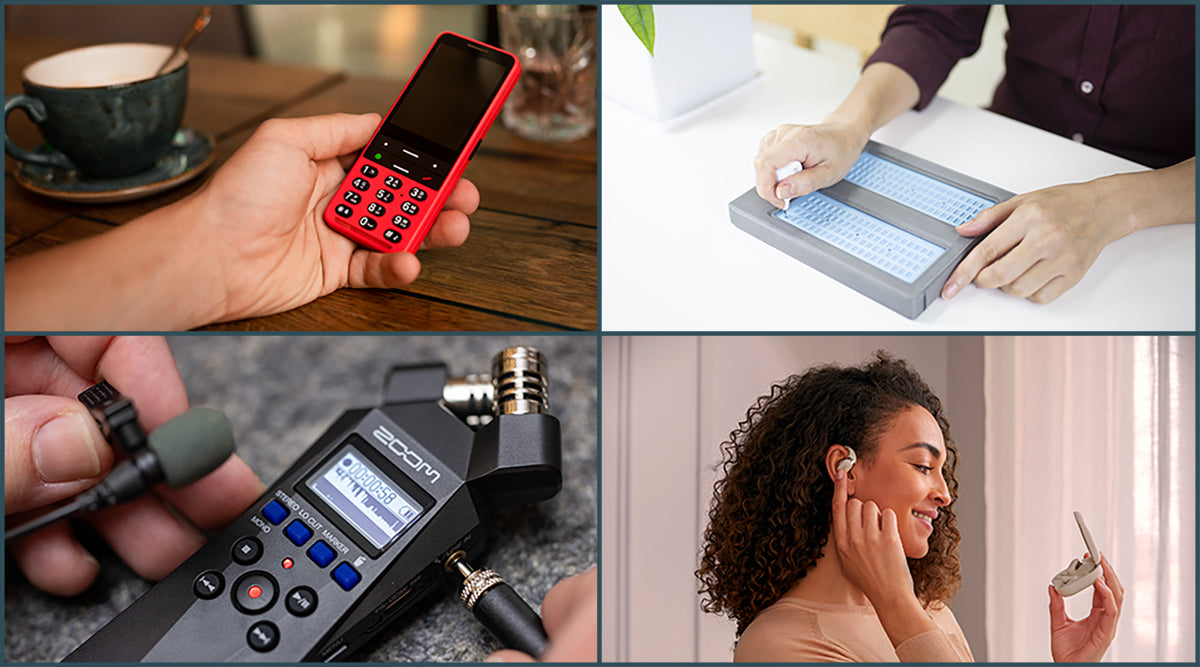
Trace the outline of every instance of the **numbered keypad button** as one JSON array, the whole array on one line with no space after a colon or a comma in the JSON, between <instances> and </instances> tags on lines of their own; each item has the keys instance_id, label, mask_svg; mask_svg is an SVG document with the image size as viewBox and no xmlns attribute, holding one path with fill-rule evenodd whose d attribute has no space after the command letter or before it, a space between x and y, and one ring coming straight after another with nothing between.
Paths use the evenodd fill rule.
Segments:
<instances>
[{"instance_id":1,"label":"numbered keypad button","mask_svg":"<svg viewBox=\"0 0 1200 667\"><path fill-rule=\"evenodd\" d=\"M368 204L367 210L370 214L380 216L385 213L385 209L382 205L372 202Z\"/></svg>"},{"instance_id":2,"label":"numbered keypad button","mask_svg":"<svg viewBox=\"0 0 1200 667\"><path fill-rule=\"evenodd\" d=\"M411 201L404 201L401 206L401 210L405 213L412 215L414 215L419 212L419 207Z\"/></svg>"},{"instance_id":3,"label":"numbered keypad button","mask_svg":"<svg viewBox=\"0 0 1200 667\"><path fill-rule=\"evenodd\" d=\"M346 191L344 194L344 200L349 203L355 205L359 204L361 201L361 195L356 192Z\"/></svg>"},{"instance_id":4,"label":"numbered keypad button","mask_svg":"<svg viewBox=\"0 0 1200 667\"><path fill-rule=\"evenodd\" d=\"M348 206L344 204L340 204L335 207L336 214L344 218L348 218L352 213L352 209Z\"/></svg>"},{"instance_id":5,"label":"numbered keypad button","mask_svg":"<svg viewBox=\"0 0 1200 667\"><path fill-rule=\"evenodd\" d=\"M376 221L371 218L366 216L362 216L359 220L360 226L368 230L374 230L377 224Z\"/></svg>"},{"instance_id":6,"label":"numbered keypad button","mask_svg":"<svg viewBox=\"0 0 1200 667\"><path fill-rule=\"evenodd\" d=\"M398 177L391 175L387 175L384 180L384 184L388 187L392 189L398 189L401 185L401 181Z\"/></svg>"},{"instance_id":7,"label":"numbered keypad button","mask_svg":"<svg viewBox=\"0 0 1200 667\"><path fill-rule=\"evenodd\" d=\"M376 193L376 198L381 201L385 203L391 203L394 199L394 194L387 190L383 189L379 189Z\"/></svg>"},{"instance_id":8,"label":"numbered keypad button","mask_svg":"<svg viewBox=\"0 0 1200 667\"><path fill-rule=\"evenodd\" d=\"M392 224L401 229L407 229L410 225L410 220L402 215L395 215L392 220Z\"/></svg>"},{"instance_id":9,"label":"numbered keypad button","mask_svg":"<svg viewBox=\"0 0 1200 667\"><path fill-rule=\"evenodd\" d=\"M417 187L412 187L409 192L409 196L413 199L417 201L424 201L427 197L427 193L423 190Z\"/></svg>"},{"instance_id":10,"label":"numbered keypad button","mask_svg":"<svg viewBox=\"0 0 1200 667\"><path fill-rule=\"evenodd\" d=\"M378 175L378 171L376 167L368 164L364 164L361 169L361 173L368 178L372 178Z\"/></svg>"},{"instance_id":11,"label":"numbered keypad button","mask_svg":"<svg viewBox=\"0 0 1200 667\"><path fill-rule=\"evenodd\" d=\"M401 239L401 234L393 229L385 229L383 233L384 238L388 241L394 243L398 243Z\"/></svg>"},{"instance_id":12,"label":"numbered keypad button","mask_svg":"<svg viewBox=\"0 0 1200 667\"><path fill-rule=\"evenodd\" d=\"M367 191L370 187L370 183L366 180L360 177L356 177L352 182L352 186L356 189L363 192Z\"/></svg>"}]
</instances>

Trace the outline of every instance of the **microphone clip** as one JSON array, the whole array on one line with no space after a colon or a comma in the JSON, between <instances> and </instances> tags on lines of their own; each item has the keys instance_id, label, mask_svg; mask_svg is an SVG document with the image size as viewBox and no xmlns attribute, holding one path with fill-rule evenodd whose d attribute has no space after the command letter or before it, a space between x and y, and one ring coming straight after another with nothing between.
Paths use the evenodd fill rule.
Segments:
<instances>
[{"instance_id":1,"label":"microphone clip","mask_svg":"<svg viewBox=\"0 0 1200 667\"><path fill-rule=\"evenodd\" d=\"M78 395L78 399L87 407L100 428L107 441L132 456L146 447L149 438L139 421L136 409L131 400L119 392L106 381L101 381Z\"/></svg>"}]
</instances>

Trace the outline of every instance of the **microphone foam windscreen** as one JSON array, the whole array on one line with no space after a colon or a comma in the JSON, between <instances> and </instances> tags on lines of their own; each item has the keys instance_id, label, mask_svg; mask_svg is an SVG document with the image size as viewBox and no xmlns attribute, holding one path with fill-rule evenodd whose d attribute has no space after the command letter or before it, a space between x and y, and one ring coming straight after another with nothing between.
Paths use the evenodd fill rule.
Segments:
<instances>
[{"instance_id":1,"label":"microphone foam windscreen","mask_svg":"<svg viewBox=\"0 0 1200 667\"><path fill-rule=\"evenodd\" d=\"M160 426L148 436L148 446L156 455L166 483L172 487L182 487L199 479L219 467L234 451L234 440L231 425L223 413L212 408L196 407Z\"/></svg>"}]
</instances>

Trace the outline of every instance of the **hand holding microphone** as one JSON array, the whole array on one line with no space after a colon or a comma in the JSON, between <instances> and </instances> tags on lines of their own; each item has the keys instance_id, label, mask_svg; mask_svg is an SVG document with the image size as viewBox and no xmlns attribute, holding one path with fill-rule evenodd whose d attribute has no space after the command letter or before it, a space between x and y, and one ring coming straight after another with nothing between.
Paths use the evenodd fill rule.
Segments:
<instances>
[{"instance_id":1,"label":"hand holding microphone","mask_svg":"<svg viewBox=\"0 0 1200 667\"><path fill-rule=\"evenodd\" d=\"M117 465L106 477L93 487L77 495L70 503L6 531L5 540L15 539L63 518L78 513L90 513L129 501L142 495L160 481L174 488L180 488L196 481L215 470L234 453L234 443L231 426L222 412L208 408L194 408L161 426L143 440L145 444L130 452L130 458Z\"/></svg>"},{"instance_id":2,"label":"hand holding microphone","mask_svg":"<svg viewBox=\"0 0 1200 667\"><path fill-rule=\"evenodd\" d=\"M152 490L115 507L84 517L99 535L139 576L157 580L175 568L205 541L204 532L222 528L263 492L263 485L239 457L221 453L222 430L206 409L188 412L186 395L168 345L162 337L10 337L6 339L5 458L6 531L48 508L97 488L111 471L108 492L118 499L130 490L123 480L132 477ZM18 540L5 541L10 561L18 566L34 586L56 595L75 595L87 588L100 570L97 561L75 537L69 523L61 520ZM154 454L158 471L133 457L114 466L114 452L86 406L74 397L98 375L105 377L130 397L149 436L145 454ZM198 438L218 441L202 458L192 449ZM216 465L217 471L189 484L197 471ZM165 484L149 481L160 473Z\"/></svg>"}]
</instances>

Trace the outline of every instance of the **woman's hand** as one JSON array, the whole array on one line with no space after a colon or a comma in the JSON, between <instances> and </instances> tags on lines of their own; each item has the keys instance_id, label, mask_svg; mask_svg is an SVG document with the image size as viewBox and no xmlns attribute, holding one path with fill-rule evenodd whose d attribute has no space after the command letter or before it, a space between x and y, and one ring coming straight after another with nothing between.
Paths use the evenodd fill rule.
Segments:
<instances>
[{"instance_id":1,"label":"woman's hand","mask_svg":"<svg viewBox=\"0 0 1200 667\"><path fill-rule=\"evenodd\" d=\"M832 520L835 544L842 569L848 580L863 592L877 609L904 597L915 597L911 575L899 533L895 512L889 508L881 511L873 501L864 502L856 498L848 498L846 473L839 470L835 479Z\"/></svg>"},{"instance_id":2,"label":"woman's hand","mask_svg":"<svg viewBox=\"0 0 1200 667\"><path fill-rule=\"evenodd\" d=\"M1064 598L1050 585L1049 590L1050 633L1052 655L1055 662L1095 662L1101 659L1115 636L1124 596L1124 589L1109 562L1101 555L1102 576L1093 583L1093 600L1090 615L1081 621L1073 621L1067 617L1064 606Z\"/></svg>"},{"instance_id":3,"label":"woman's hand","mask_svg":"<svg viewBox=\"0 0 1200 667\"><path fill-rule=\"evenodd\" d=\"M843 573L849 581L866 595L873 607L893 646L898 646L911 637L937 628L916 597L910 572L899 533L895 511L889 508L880 511L875 502L848 498L846 473L839 470L835 476L832 517L834 542Z\"/></svg>"}]
</instances>

